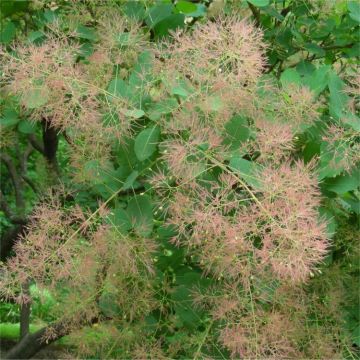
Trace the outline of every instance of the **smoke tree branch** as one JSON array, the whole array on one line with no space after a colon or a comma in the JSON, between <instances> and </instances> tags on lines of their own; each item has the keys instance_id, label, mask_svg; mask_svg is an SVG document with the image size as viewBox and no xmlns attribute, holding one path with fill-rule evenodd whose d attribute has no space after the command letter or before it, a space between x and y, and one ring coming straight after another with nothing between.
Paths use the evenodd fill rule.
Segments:
<instances>
[{"instance_id":1,"label":"smoke tree branch","mask_svg":"<svg viewBox=\"0 0 360 360\"><path fill-rule=\"evenodd\" d=\"M42 143L38 140L34 134L30 134L28 137L29 142L30 142L34 149L41 153L42 154L44 154L44 147Z\"/></svg>"},{"instance_id":2,"label":"smoke tree branch","mask_svg":"<svg viewBox=\"0 0 360 360\"><path fill-rule=\"evenodd\" d=\"M0 207L1 209L12 223L15 224L25 224L26 222L26 218L23 216L19 216L15 214L14 213L8 204L2 191L0 191Z\"/></svg>"},{"instance_id":3,"label":"smoke tree branch","mask_svg":"<svg viewBox=\"0 0 360 360\"><path fill-rule=\"evenodd\" d=\"M20 168L21 176L25 175L27 172L27 164L29 157L33 151L34 149L30 142L21 157Z\"/></svg>"},{"instance_id":4,"label":"smoke tree branch","mask_svg":"<svg viewBox=\"0 0 360 360\"><path fill-rule=\"evenodd\" d=\"M29 333L30 325L31 304L30 297L30 283L28 280L23 286L24 301L20 309L20 339L22 339Z\"/></svg>"},{"instance_id":5,"label":"smoke tree branch","mask_svg":"<svg viewBox=\"0 0 360 360\"><path fill-rule=\"evenodd\" d=\"M44 152L43 154L46 159L51 167L55 172L57 174L59 174L59 170L57 162L57 158L56 155L58 147L58 140L59 142L58 136L57 129L51 125L50 121L43 117L42 125L43 129L43 136Z\"/></svg>"},{"instance_id":6,"label":"smoke tree branch","mask_svg":"<svg viewBox=\"0 0 360 360\"><path fill-rule=\"evenodd\" d=\"M248 2L247 3L253 15L255 20L255 24L257 27L260 26L261 23L260 18L260 12L252 3Z\"/></svg>"},{"instance_id":7,"label":"smoke tree branch","mask_svg":"<svg viewBox=\"0 0 360 360\"><path fill-rule=\"evenodd\" d=\"M1 260L3 261L9 256L18 236L24 232L27 221L25 214L24 183L28 184L33 191L37 194L37 189L34 183L27 175L27 162L34 149L41 153L46 159L50 166L50 170L54 172L58 177L59 171L56 155L58 144L58 137L56 129L49 126L49 122L43 118L43 144L38 140L34 134L27 135L29 143L22 154L18 154L20 161L18 169L16 167L11 157L5 153L0 154L0 160L5 164L13 184L15 193L15 198L16 210L13 212L8 204L3 193L0 194L0 207L11 223L17 225L9 230L2 236L0 247L1 253Z\"/></svg>"},{"instance_id":8,"label":"smoke tree branch","mask_svg":"<svg viewBox=\"0 0 360 360\"><path fill-rule=\"evenodd\" d=\"M39 351L60 338L68 334L68 330L65 325L61 322L47 326L43 328L32 334L28 332L5 356L4 359L28 359L32 357L39 352ZM49 331L54 332L56 335L49 340L45 340L46 335Z\"/></svg>"},{"instance_id":9,"label":"smoke tree branch","mask_svg":"<svg viewBox=\"0 0 360 360\"><path fill-rule=\"evenodd\" d=\"M27 322L23 324L24 328L24 332L18 344L15 345L6 355L3 359L28 359L34 356L41 350L64 336L68 335L73 329L74 331L73 322L65 320L60 320L43 328L32 334L29 333L29 328ZM109 265L107 262L98 273L97 276L97 285L95 288L97 295L95 299L95 303L99 304L100 299L107 275ZM79 321L76 328L79 329L85 326L91 325L99 321L99 317L95 316L90 320L84 319ZM24 310L24 317L29 316L25 318L29 321L30 310L25 314L25 308ZM47 336L50 332L51 337ZM107 316L106 319L111 320Z\"/></svg>"},{"instance_id":10,"label":"smoke tree branch","mask_svg":"<svg viewBox=\"0 0 360 360\"><path fill-rule=\"evenodd\" d=\"M1 261L5 261L9 256L14 245L19 236L23 234L24 233L26 228L27 220L26 220L24 224L18 224L15 226L6 231L2 236L0 246L0 257Z\"/></svg>"},{"instance_id":11,"label":"smoke tree branch","mask_svg":"<svg viewBox=\"0 0 360 360\"><path fill-rule=\"evenodd\" d=\"M25 208L25 203L23 195L23 187L22 180L18 173L12 160L10 156L4 153L2 153L1 155L0 153L0 158L5 164L8 170L14 186L16 202L17 211L21 213L23 213Z\"/></svg>"}]
</instances>

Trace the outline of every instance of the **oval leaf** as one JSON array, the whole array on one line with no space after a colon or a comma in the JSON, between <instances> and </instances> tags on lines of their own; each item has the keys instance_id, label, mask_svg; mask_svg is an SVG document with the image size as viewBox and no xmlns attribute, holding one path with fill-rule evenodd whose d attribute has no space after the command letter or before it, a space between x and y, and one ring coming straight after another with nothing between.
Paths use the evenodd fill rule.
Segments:
<instances>
[{"instance_id":1,"label":"oval leaf","mask_svg":"<svg viewBox=\"0 0 360 360\"><path fill-rule=\"evenodd\" d=\"M21 120L19 124L18 125L18 129L21 133L26 134L31 134L35 132L36 131L36 127L35 124L27 120Z\"/></svg>"},{"instance_id":2,"label":"oval leaf","mask_svg":"<svg viewBox=\"0 0 360 360\"><path fill-rule=\"evenodd\" d=\"M250 3L255 6L260 7L268 6L269 4L269 0L248 0L248 3Z\"/></svg>"},{"instance_id":3,"label":"oval leaf","mask_svg":"<svg viewBox=\"0 0 360 360\"><path fill-rule=\"evenodd\" d=\"M143 161L150 157L156 150L156 149L160 134L160 129L156 126L154 127L148 128L140 132L135 139L134 150L138 160Z\"/></svg>"},{"instance_id":4,"label":"oval leaf","mask_svg":"<svg viewBox=\"0 0 360 360\"><path fill-rule=\"evenodd\" d=\"M16 125L20 120L18 117L18 115L15 110L9 108L4 110L3 117L0 118L0 125L5 128L6 127L10 127Z\"/></svg>"}]
</instances>

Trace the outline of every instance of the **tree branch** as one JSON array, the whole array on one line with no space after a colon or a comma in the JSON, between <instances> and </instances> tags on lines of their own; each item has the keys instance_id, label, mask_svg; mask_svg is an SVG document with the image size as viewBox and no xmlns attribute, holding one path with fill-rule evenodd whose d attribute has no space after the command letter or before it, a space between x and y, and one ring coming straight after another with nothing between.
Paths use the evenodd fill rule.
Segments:
<instances>
[{"instance_id":1,"label":"tree branch","mask_svg":"<svg viewBox=\"0 0 360 360\"><path fill-rule=\"evenodd\" d=\"M47 326L36 332L32 334L28 333L22 338L20 342L16 345L5 355L4 359L28 359L32 357L42 349L49 345L51 343L68 334L70 330L66 328L62 322ZM57 334L47 341L46 339L46 334L50 332Z\"/></svg>"},{"instance_id":2,"label":"tree branch","mask_svg":"<svg viewBox=\"0 0 360 360\"><path fill-rule=\"evenodd\" d=\"M1 261L5 261L10 254L13 247L15 243L19 236L25 232L27 221L23 224L19 224L11 228L2 235L0 245L0 257Z\"/></svg>"},{"instance_id":3,"label":"tree branch","mask_svg":"<svg viewBox=\"0 0 360 360\"><path fill-rule=\"evenodd\" d=\"M27 170L27 162L29 157L33 151L34 150L33 146L29 143L23 154L21 158L20 167L21 176L23 176L26 174Z\"/></svg>"},{"instance_id":4,"label":"tree branch","mask_svg":"<svg viewBox=\"0 0 360 360\"><path fill-rule=\"evenodd\" d=\"M13 163L11 158L7 154L3 153L1 155L0 153L0 158L5 164L6 165L11 176L15 191L16 203L16 205L18 212L23 213L25 209L25 204L22 192L23 188L22 184L22 180L19 176Z\"/></svg>"},{"instance_id":5,"label":"tree branch","mask_svg":"<svg viewBox=\"0 0 360 360\"><path fill-rule=\"evenodd\" d=\"M50 124L50 123L45 117L42 122L43 128L43 136L44 152L43 154L47 160L49 164L55 172L57 174L59 174L59 169L58 167L56 155L58 147L58 138L57 129Z\"/></svg>"},{"instance_id":6,"label":"tree branch","mask_svg":"<svg viewBox=\"0 0 360 360\"><path fill-rule=\"evenodd\" d=\"M1 209L13 224L25 224L26 222L26 218L22 216L17 216L19 215L14 214L10 207L6 201L5 197L2 191L0 191L0 207Z\"/></svg>"},{"instance_id":7,"label":"tree branch","mask_svg":"<svg viewBox=\"0 0 360 360\"><path fill-rule=\"evenodd\" d=\"M255 19L255 24L257 27L260 26L261 23L260 18L260 12L254 5L249 2L247 2L248 5Z\"/></svg>"},{"instance_id":8,"label":"tree branch","mask_svg":"<svg viewBox=\"0 0 360 360\"><path fill-rule=\"evenodd\" d=\"M20 339L22 339L29 333L30 325L31 304L30 297L30 290L29 292L30 283L28 280L23 286L23 292L25 296L24 301L25 302L21 305L20 312Z\"/></svg>"},{"instance_id":9,"label":"tree branch","mask_svg":"<svg viewBox=\"0 0 360 360\"><path fill-rule=\"evenodd\" d=\"M42 154L44 154L44 147L42 143L38 140L34 134L30 134L29 136L28 134L28 138L31 144L34 148L36 150Z\"/></svg>"},{"instance_id":10,"label":"tree branch","mask_svg":"<svg viewBox=\"0 0 360 360\"><path fill-rule=\"evenodd\" d=\"M354 44L355 43L348 43L350 44L340 45L335 45L323 46L322 49L327 50L333 50L347 48L352 48Z\"/></svg>"},{"instance_id":11,"label":"tree branch","mask_svg":"<svg viewBox=\"0 0 360 360\"><path fill-rule=\"evenodd\" d=\"M65 319L49 325L38 331L32 334L28 332L21 338L20 342L11 349L6 355L4 359L28 359L32 357L42 349L73 331L74 329L71 321L70 325ZM101 289L103 289L103 284L106 279L109 263L106 261L104 265L97 275L97 285L95 288L97 295L94 301L98 304L102 293ZM77 328L79 328L99 322L99 317L95 316L90 320L83 319L78 321ZM50 332L51 338L46 337Z\"/></svg>"}]
</instances>

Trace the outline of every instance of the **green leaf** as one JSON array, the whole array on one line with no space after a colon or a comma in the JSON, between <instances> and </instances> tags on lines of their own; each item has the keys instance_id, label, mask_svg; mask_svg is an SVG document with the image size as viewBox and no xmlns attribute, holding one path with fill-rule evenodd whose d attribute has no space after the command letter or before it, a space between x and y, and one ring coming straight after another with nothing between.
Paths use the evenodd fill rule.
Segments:
<instances>
[{"instance_id":1,"label":"green leaf","mask_svg":"<svg viewBox=\"0 0 360 360\"><path fill-rule=\"evenodd\" d=\"M321 142L320 149L320 164L318 178L320 181L327 177L334 177L340 174L344 171L344 165L336 165L338 164L342 164L342 161L345 156L346 151L346 147L342 146L338 146L334 148L334 147L325 142Z\"/></svg>"},{"instance_id":2,"label":"green leaf","mask_svg":"<svg viewBox=\"0 0 360 360\"><path fill-rule=\"evenodd\" d=\"M118 304L118 295L108 291L104 290L101 294L100 298L99 299L99 307L102 313L106 316L110 317L114 317L121 313L121 309L119 305Z\"/></svg>"},{"instance_id":3,"label":"green leaf","mask_svg":"<svg viewBox=\"0 0 360 360\"><path fill-rule=\"evenodd\" d=\"M172 96L173 95L177 95L183 97L183 98L187 98L189 94L187 90L180 86L178 86L174 87L171 91Z\"/></svg>"},{"instance_id":4,"label":"green leaf","mask_svg":"<svg viewBox=\"0 0 360 360\"><path fill-rule=\"evenodd\" d=\"M154 121L156 121L160 119L162 115L168 114L172 112L176 109L177 109L179 105L175 98L168 98L166 99L151 105L149 110L148 113L150 119Z\"/></svg>"},{"instance_id":5,"label":"green leaf","mask_svg":"<svg viewBox=\"0 0 360 360\"><path fill-rule=\"evenodd\" d=\"M0 125L5 128L8 127L10 127L16 125L20 120L16 111L12 109L8 108L4 110L3 115L0 119Z\"/></svg>"},{"instance_id":6,"label":"green leaf","mask_svg":"<svg viewBox=\"0 0 360 360\"><path fill-rule=\"evenodd\" d=\"M353 344L357 345L357 347L360 347L360 324L353 330L352 334L352 338Z\"/></svg>"},{"instance_id":7,"label":"green leaf","mask_svg":"<svg viewBox=\"0 0 360 360\"><path fill-rule=\"evenodd\" d=\"M284 20L284 16L279 13L274 7L271 6L267 6L262 9L266 14L267 14L275 18L280 21L282 21Z\"/></svg>"},{"instance_id":8,"label":"green leaf","mask_svg":"<svg viewBox=\"0 0 360 360\"><path fill-rule=\"evenodd\" d=\"M174 302L176 315L177 315L185 327L191 329L198 327L204 315L204 311L194 308L192 294L193 289L202 289L204 292L211 284L211 280L203 277L202 278L201 272L182 267L176 273L176 284L179 284L175 288L171 296L171 297Z\"/></svg>"},{"instance_id":9,"label":"green leaf","mask_svg":"<svg viewBox=\"0 0 360 360\"><path fill-rule=\"evenodd\" d=\"M153 56L151 52L149 51L144 51L139 54L136 65L134 66L134 70L133 74L140 76L145 73L150 71L152 67ZM131 75L130 77L130 82L131 80Z\"/></svg>"},{"instance_id":10,"label":"green leaf","mask_svg":"<svg viewBox=\"0 0 360 360\"><path fill-rule=\"evenodd\" d=\"M88 42L81 43L78 51L78 55L84 58L91 56L93 54L94 50L93 44L87 41Z\"/></svg>"},{"instance_id":11,"label":"green leaf","mask_svg":"<svg viewBox=\"0 0 360 360\"><path fill-rule=\"evenodd\" d=\"M28 37L28 41L32 43L38 44L41 40L45 38L45 34L43 32L39 31L33 31L29 33Z\"/></svg>"},{"instance_id":12,"label":"green leaf","mask_svg":"<svg viewBox=\"0 0 360 360\"><path fill-rule=\"evenodd\" d=\"M0 43L4 44L8 44L15 38L16 32L16 27L14 23L10 21L8 22L7 22L5 26L3 26L0 32Z\"/></svg>"},{"instance_id":13,"label":"green leaf","mask_svg":"<svg viewBox=\"0 0 360 360\"><path fill-rule=\"evenodd\" d=\"M151 28L152 28L158 23L172 14L173 6L172 4L160 4L150 8L147 16L145 20L146 24Z\"/></svg>"},{"instance_id":14,"label":"green leaf","mask_svg":"<svg viewBox=\"0 0 360 360\"><path fill-rule=\"evenodd\" d=\"M270 1L268 0L247 0L248 2L249 3L250 3L255 6L260 7L268 6L270 3Z\"/></svg>"},{"instance_id":15,"label":"green leaf","mask_svg":"<svg viewBox=\"0 0 360 360\"><path fill-rule=\"evenodd\" d=\"M181 12L187 14L191 13L196 11L197 9L196 5L191 2L183 0L181 0L176 3L176 9Z\"/></svg>"},{"instance_id":16,"label":"green leaf","mask_svg":"<svg viewBox=\"0 0 360 360\"><path fill-rule=\"evenodd\" d=\"M347 111L347 107L349 100L348 95L343 91L344 87L344 83L338 75L333 71L329 73L328 85L330 93L330 98L329 109L330 113L334 118L338 119L342 118Z\"/></svg>"},{"instance_id":17,"label":"green leaf","mask_svg":"<svg viewBox=\"0 0 360 360\"><path fill-rule=\"evenodd\" d=\"M301 79L300 75L295 69L291 68L287 69L281 74L280 81L283 87L287 87L290 84L301 85Z\"/></svg>"},{"instance_id":18,"label":"green leaf","mask_svg":"<svg viewBox=\"0 0 360 360\"><path fill-rule=\"evenodd\" d=\"M342 51L346 56L347 57L358 57L360 52L360 42L356 42L354 45L349 48L343 49Z\"/></svg>"},{"instance_id":19,"label":"green leaf","mask_svg":"<svg viewBox=\"0 0 360 360\"><path fill-rule=\"evenodd\" d=\"M179 96L183 98L187 98L190 94L194 93L194 89L188 80L180 79L179 78L176 85L172 84L170 84L169 89L171 94ZM165 78L164 81L165 82L166 82Z\"/></svg>"},{"instance_id":20,"label":"green leaf","mask_svg":"<svg viewBox=\"0 0 360 360\"><path fill-rule=\"evenodd\" d=\"M360 201L359 197L351 193L345 193L340 199L340 201L344 207L347 211L351 211L358 215L360 215Z\"/></svg>"},{"instance_id":21,"label":"green leaf","mask_svg":"<svg viewBox=\"0 0 360 360\"><path fill-rule=\"evenodd\" d=\"M143 20L145 16L145 9L142 3L135 1L127 1L124 5L123 9L125 15L138 21Z\"/></svg>"},{"instance_id":22,"label":"green leaf","mask_svg":"<svg viewBox=\"0 0 360 360\"><path fill-rule=\"evenodd\" d=\"M197 9L191 12L186 13L186 16L189 17L194 17L192 18L200 17L204 16L206 14L207 8L205 5L200 3L196 4L193 3L193 6L194 4L196 8Z\"/></svg>"},{"instance_id":23,"label":"green leaf","mask_svg":"<svg viewBox=\"0 0 360 360\"><path fill-rule=\"evenodd\" d=\"M106 221L110 224L118 228L119 231L124 233L131 229L132 228L132 224L127 212L124 209L120 208L115 208L107 217Z\"/></svg>"},{"instance_id":24,"label":"green leaf","mask_svg":"<svg viewBox=\"0 0 360 360\"><path fill-rule=\"evenodd\" d=\"M124 98L128 97L129 93L128 85L126 84L124 80L117 78L116 78L112 80L111 81L107 89L108 92L116 97L124 97Z\"/></svg>"},{"instance_id":25,"label":"green leaf","mask_svg":"<svg viewBox=\"0 0 360 360\"><path fill-rule=\"evenodd\" d=\"M308 43L304 45L304 48L310 53L312 53L320 57L325 56L325 51L318 45L314 43Z\"/></svg>"},{"instance_id":26,"label":"green leaf","mask_svg":"<svg viewBox=\"0 0 360 360\"><path fill-rule=\"evenodd\" d=\"M225 135L224 144L231 145L231 148L234 149L238 148L240 145L250 137L250 131L248 125L247 119L242 116L238 115L235 116L229 121L225 124L225 131L226 131Z\"/></svg>"},{"instance_id":27,"label":"green leaf","mask_svg":"<svg viewBox=\"0 0 360 360\"><path fill-rule=\"evenodd\" d=\"M138 160L143 161L150 157L156 150L160 135L160 131L159 127L155 126L155 127L148 128L140 132L135 139L134 150Z\"/></svg>"},{"instance_id":28,"label":"green leaf","mask_svg":"<svg viewBox=\"0 0 360 360\"><path fill-rule=\"evenodd\" d=\"M129 201L128 206L126 210L128 216L132 224L133 229L141 236L148 236L151 234L153 227L153 218L152 205L149 197L145 195L138 195L140 196L135 196Z\"/></svg>"},{"instance_id":29,"label":"green leaf","mask_svg":"<svg viewBox=\"0 0 360 360\"><path fill-rule=\"evenodd\" d=\"M133 92L143 92L144 86L146 82L151 80L150 73L152 68L153 62L153 58L152 54L148 51L144 51L138 55L137 62L134 67L134 69L131 73L129 79L129 86Z\"/></svg>"},{"instance_id":30,"label":"green leaf","mask_svg":"<svg viewBox=\"0 0 360 360\"><path fill-rule=\"evenodd\" d=\"M152 81L152 76L151 71L153 60L152 54L148 51L143 51L145 52L140 53L138 57L137 62L134 68L129 77L128 92L127 98L131 101L134 107L138 108L142 108L146 100L149 98L146 92L147 84Z\"/></svg>"},{"instance_id":31,"label":"green leaf","mask_svg":"<svg viewBox=\"0 0 360 360\"><path fill-rule=\"evenodd\" d=\"M36 125L33 123L27 120L21 120L19 124L18 125L18 129L21 133L26 134L31 134L35 132L36 130Z\"/></svg>"},{"instance_id":32,"label":"green leaf","mask_svg":"<svg viewBox=\"0 0 360 360\"><path fill-rule=\"evenodd\" d=\"M320 154L320 145L318 141L317 140L315 141L311 141L307 142L303 150L303 156L305 163L307 163L316 156L319 156Z\"/></svg>"},{"instance_id":33,"label":"green leaf","mask_svg":"<svg viewBox=\"0 0 360 360\"><path fill-rule=\"evenodd\" d=\"M256 188L260 188L259 173L259 165L252 162L239 157L234 157L230 159L230 161L229 165L231 169L238 173L239 173L240 177L244 179L245 180L247 184Z\"/></svg>"},{"instance_id":34,"label":"green leaf","mask_svg":"<svg viewBox=\"0 0 360 360\"><path fill-rule=\"evenodd\" d=\"M350 13L349 14L352 19L360 23L360 3L357 1L351 1L349 2L348 3L348 9Z\"/></svg>"},{"instance_id":35,"label":"green leaf","mask_svg":"<svg viewBox=\"0 0 360 360\"><path fill-rule=\"evenodd\" d=\"M335 218L334 213L325 207L321 207L319 208L319 212L318 214L320 218L321 219L326 222L326 232L327 236L329 239L333 237L336 232L337 227L338 225Z\"/></svg>"},{"instance_id":36,"label":"green leaf","mask_svg":"<svg viewBox=\"0 0 360 360\"><path fill-rule=\"evenodd\" d=\"M299 63L296 67L296 69L299 73L301 76L306 78L312 75L316 69L315 65L308 61L301 60Z\"/></svg>"},{"instance_id":37,"label":"green leaf","mask_svg":"<svg viewBox=\"0 0 360 360\"><path fill-rule=\"evenodd\" d=\"M145 114L145 112L143 110L139 109L129 109L124 112L125 115L131 117L135 119L138 119L144 116Z\"/></svg>"},{"instance_id":38,"label":"green leaf","mask_svg":"<svg viewBox=\"0 0 360 360\"><path fill-rule=\"evenodd\" d=\"M57 20L58 19L58 15L55 11L47 10L49 9L45 10L43 16L44 14L44 18L46 21L46 23L51 23Z\"/></svg>"},{"instance_id":39,"label":"green leaf","mask_svg":"<svg viewBox=\"0 0 360 360\"><path fill-rule=\"evenodd\" d=\"M327 87L328 83L328 76L331 69L331 66L327 65L322 65L310 74L304 77L303 82L303 84L307 86L314 92L315 96L317 96Z\"/></svg>"},{"instance_id":40,"label":"green leaf","mask_svg":"<svg viewBox=\"0 0 360 360\"><path fill-rule=\"evenodd\" d=\"M170 30L175 30L179 28L181 28L185 26L185 15L183 14L173 14L158 22L154 27L155 38L159 38L168 35Z\"/></svg>"},{"instance_id":41,"label":"green leaf","mask_svg":"<svg viewBox=\"0 0 360 360\"><path fill-rule=\"evenodd\" d=\"M360 132L360 118L354 114L349 111L348 113L344 114L344 115L341 120L342 120L343 123L349 126L353 129L358 132Z\"/></svg>"},{"instance_id":42,"label":"green leaf","mask_svg":"<svg viewBox=\"0 0 360 360\"><path fill-rule=\"evenodd\" d=\"M337 176L334 178L327 179L327 180L324 184L327 190L334 192L339 195L346 193L346 192L355 190L359 188L360 184L359 180L360 178L360 173L359 169L358 169L352 172L352 174L348 174Z\"/></svg>"},{"instance_id":43,"label":"green leaf","mask_svg":"<svg viewBox=\"0 0 360 360\"><path fill-rule=\"evenodd\" d=\"M1 1L0 2L0 17L7 17L13 14L22 12L27 10L29 6L30 2L29 0L15 0L17 1L9 0L3 0Z\"/></svg>"},{"instance_id":44,"label":"green leaf","mask_svg":"<svg viewBox=\"0 0 360 360\"><path fill-rule=\"evenodd\" d=\"M123 192L125 190L127 190L133 188L134 188L134 183L139 174L139 172L135 170L131 172L131 173L126 179L122 187Z\"/></svg>"},{"instance_id":45,"label":"green leaf","mask_svg":"<svg viewBox=\"0 0 360 360\"><path fill-rule=\"evenodd\" d=\"M97 36L94 29L93 28L81 25L79 25L76 29L77 36L82 39L88 40L91 41L95 41L97 40Z\"/></svg>"},{"instance_id":46,"label":"green leaf","mask_svg":"<svg viewBox=\"0 0 360 360\"><path fill-rule=\"evenodd\" d=\"M116 151L117 159L118 165L119 163L119 168L124 169L122 170L125 174L126 172L126 177L130 175L131 173L139 163L134 150L134 144L135 140L132 138L125 138L123 142L117 146Z\"/></svg>"}]
</instances>

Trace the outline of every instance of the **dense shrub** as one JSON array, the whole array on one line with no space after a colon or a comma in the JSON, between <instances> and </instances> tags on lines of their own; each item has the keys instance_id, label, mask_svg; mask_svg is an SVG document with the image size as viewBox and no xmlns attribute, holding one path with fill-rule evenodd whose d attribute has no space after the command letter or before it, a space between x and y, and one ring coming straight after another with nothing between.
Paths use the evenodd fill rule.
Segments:
<instances>
[{"instance_id":1,"label":"dense shrub","mask_svg":"<svg viewBox=\"0 0 360 360\"><path fill-rule=\"evenodd\" d=\"M20 304L21 339L7 356L31 356L44 346L66 335L70 350L79 357L120 358L330 358L355 356L358 344L355 301L358 254L356 227L359 213L358 192L359 157L358 78L351 49L355 46L359 8L351 2L330 9L328 17L315 11L320 2L306 10L296 1L275 2L254 0L241 4L228 2L220 14L211 15L219 1L209 6L209 19L205 18L208 2L197 5L183 0L173 3L87 1L56 5L27 4L31 24L42 23L42 29L20 35L12 42L2 41L2 92L1 147L4 176L13 182L2 184L1 207L12 225L4 223L13 236L3 233L7 249L1 269L1 291L4 301ZM326 25L335 23L334 44L326 45L331 32L319 38L320 30L312 35L317 43L297 44L285 51L299 57L293 65L288 57L275 53L287 41L271 37L284 26L300 42L297 26L305 26L304 14L318 17ZM44 327L31 335L27 328L29 321L35 323L40 317ZM354 43L350 46L338 33L345 29ZM343 28L330 17L339 12ZM50 302L44 314L35 308ZM323 51L328 58L322 63Z\"/></svg>"}]
</instances>

